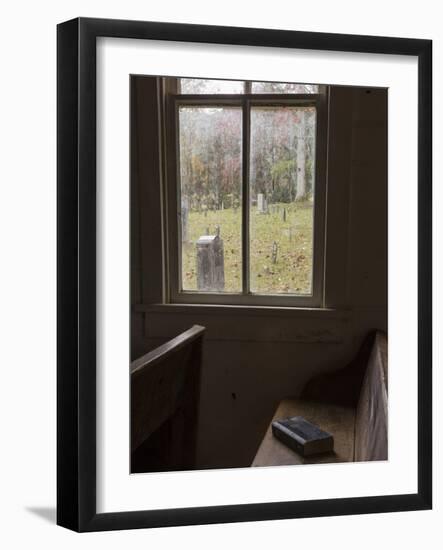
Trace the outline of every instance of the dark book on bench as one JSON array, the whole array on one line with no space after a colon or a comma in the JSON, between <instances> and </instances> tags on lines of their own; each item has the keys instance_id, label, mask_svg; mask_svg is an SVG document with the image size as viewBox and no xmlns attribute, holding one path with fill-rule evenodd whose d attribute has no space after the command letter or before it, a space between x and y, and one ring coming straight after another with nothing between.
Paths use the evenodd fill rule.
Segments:
<instances>
[{"instance_id":1,"label":"dark book on bench","mask_svg":"<svg viewBox=\"0 0 443 550\"><path fill-rule=\"evenodd\" d=\"M274 436L287 446L303 456L308 456L333 451L333 436L329 433L320 429L319 427L299 416L272 422L272 432Z\"/></svg>"}]
</instances>

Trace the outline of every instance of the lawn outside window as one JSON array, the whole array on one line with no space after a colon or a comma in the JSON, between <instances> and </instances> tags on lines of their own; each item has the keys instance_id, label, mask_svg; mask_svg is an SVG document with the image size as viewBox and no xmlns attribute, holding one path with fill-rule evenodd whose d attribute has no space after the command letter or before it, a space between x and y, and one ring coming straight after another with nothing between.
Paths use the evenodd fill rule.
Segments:
<instances>
[{"instance_id":1,"label":"lawn outside window","mask_svg":"<svg viewBox=\"0 0 443 550\"><path fill-rule=\"evenodd\" d=\"M172 303L317 307L323 307L324 232L326 187L326 121L327 87L298 84L191 79L168 79L169 83L165 106L167 197L167 302Z\"/></svg>"}]
</instances>

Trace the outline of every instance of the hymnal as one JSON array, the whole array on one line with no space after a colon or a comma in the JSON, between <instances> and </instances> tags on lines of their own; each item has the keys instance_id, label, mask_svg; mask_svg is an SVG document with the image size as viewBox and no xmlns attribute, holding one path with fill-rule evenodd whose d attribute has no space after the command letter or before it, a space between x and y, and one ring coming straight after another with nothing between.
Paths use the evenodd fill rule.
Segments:
<instances>
[{"instance_id":1,"label":"hymnal","mask_svg":"<svg viewBox=\"0 0 443 550\"><path fill-rule=\"evenodd\" d=\"M308 456L316 454L329 452L333 450L333 436L329 433L320 429L319 427L306 420L302 417L298 416L290 418L272 422L272 434L283 443L298 453L303 456Z\"/></svg>"}]
</instances>

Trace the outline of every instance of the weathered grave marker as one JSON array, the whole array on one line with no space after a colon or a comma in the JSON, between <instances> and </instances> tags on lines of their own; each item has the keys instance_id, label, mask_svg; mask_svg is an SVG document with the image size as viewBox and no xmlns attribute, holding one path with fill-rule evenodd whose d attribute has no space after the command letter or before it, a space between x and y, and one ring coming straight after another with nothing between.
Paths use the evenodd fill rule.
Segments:
<instances>
[{"instance_id":1,"label":"weathered grave marker","mask_svg":"<svg viewBox=\"0 0 443 550\"><path fill-rule=\"evenodd\" d=\"M265 197L263 193L258 193L257 196L257 212L260 213L265 213L266 209L266 201Z\"/></svg>"},{"instance_id":2,"label":"weathered grave marker","mask_svg":"<svg viewBox=\"0 0 443 550\"><path fill-rule=\"evenodd\" d=\"M272 263L275 264L277 260L278 248L277 242L275 241L274 240L272 247Z\"/></svg>"},{"instance_id":3,"label":"weathered grave marker","mask_svg":"<svg viewBox=\"0 0 443 550\"><path fill-rule=\"evenodd\" d=\"M196 243L197 265L197 288L201 291L224 291L224 258L223 241L219 235L220 229L217 225L217 235L205 235L200 237Z\"/></svg>"}]
</instances>

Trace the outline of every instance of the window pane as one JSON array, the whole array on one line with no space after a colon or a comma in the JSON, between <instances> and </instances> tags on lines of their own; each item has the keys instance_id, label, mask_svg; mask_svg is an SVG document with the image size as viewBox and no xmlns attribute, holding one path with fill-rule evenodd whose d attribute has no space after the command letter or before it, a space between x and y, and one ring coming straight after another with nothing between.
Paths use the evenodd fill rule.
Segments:
<instances>
[{"instance_id":1,"label":"window pane","mask_svg":"<svg viewBox=\"0 0 443 550\"><path fill-rule=\"evenodd\" d=\"M310 84L284 83L270 82L252 82L251 89L252 93L294 93L301 94L314 93L318 93L318 85Z\"/></svg>"},{"instance_id":2,"label":"window pane","mask_svg":"<svg viewBox=\"0 0 443 550\"><path fill-rule=\"evenodd\" d=\"M228 292L240 292L242 287L241 207L242 155L242 108L210 107L195 107L181 106L179 110L180 186L181 223L180 227L182 290Z\"/></svg>"},{"instance_id":3,"label":"window pane","mask_svg":"<svg viewBox=\"0 0 443 550\"><path fill-rule=\"evenodd\" d=\"M240 94L244 92L244 83L243 81L196 79L185 79L181 78L181 94Z\"/></svg>"},{"instance_id":4,"label":"window pane","mask_svg":"<svg viewBox=\"0 0 443 550\"><path fill-rule=\"evenodd\" d=\"M313 227L313 216L316 112L314 107L252 107L251 112L250 204L250 284L252 292L263 294L310 294L312 285Z\"/></svg>"}]
</instances>

